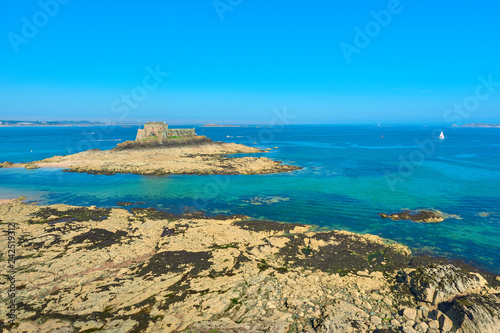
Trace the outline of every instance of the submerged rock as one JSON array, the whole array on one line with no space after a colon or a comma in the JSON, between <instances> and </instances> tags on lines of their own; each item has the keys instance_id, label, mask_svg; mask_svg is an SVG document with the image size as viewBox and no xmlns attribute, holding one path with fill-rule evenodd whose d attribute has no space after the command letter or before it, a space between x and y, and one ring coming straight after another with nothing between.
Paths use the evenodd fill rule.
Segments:
<instances>
[{"instance_id":1,"label":"submerged rock","mask_svg":"<svg viewBox=\"0 0 500 333\"><path fill-rule=\"evenodd\" d=\"M389 214L379 213L377 214L383 218L389 218L396 221L401 220L410 220L414 222L433 223L442 222L444 219L443 215L438 212L427 210L418 210L414 211L406 210L405 211Z\"/></svg>"},{"instance_id":2,"label":"submerged rock","mask_svg":"<svg viewBox=\"0 0 500 333\"><path fill-rule=\"evenodd\" d=\"M117 202L117 205L120 206L130 206L135 204L132 202Z\"/></svg>"}]
</instances>

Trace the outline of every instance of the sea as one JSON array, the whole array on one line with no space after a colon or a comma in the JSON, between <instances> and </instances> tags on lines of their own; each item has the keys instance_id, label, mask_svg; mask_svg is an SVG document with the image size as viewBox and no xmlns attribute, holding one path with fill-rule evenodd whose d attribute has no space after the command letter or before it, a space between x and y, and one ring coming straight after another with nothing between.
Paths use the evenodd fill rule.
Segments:
<instances>
[{"instance_id":1,"label":"sea","mask_svg":"<svg viewBox=\"0 0 500 333\"><path fill-rule=\"evenodd\" d=\"M40 204L64 204L107 207L118 207L117 202L140 202L136 207L148 207L175 212L200 209L208 214L244 214L252 218L313 224L321 230L337 229L373 234L407 245L416 253L424 253L462 260L493 272L500 273L500 129L424 126L289 125L285 126L196 127L197 133L217 141L234 142L271 150L251 156L263 156L303 168L289 173L259 175L205 176L190 175L150 176L119 174L111 176L67 173L55 168L34 169L8 168L0 169L0 199L26 196L28 201ZM126 140L134 140L138 126L73 127L0 127L0 161L25 162L92 149L107 150ZM383 219L377 214L398 212L404 209L436 209L450 216L444 222L429 224ZM442 130L445 140L438 139Z\"/></svg>"}]
</instances>

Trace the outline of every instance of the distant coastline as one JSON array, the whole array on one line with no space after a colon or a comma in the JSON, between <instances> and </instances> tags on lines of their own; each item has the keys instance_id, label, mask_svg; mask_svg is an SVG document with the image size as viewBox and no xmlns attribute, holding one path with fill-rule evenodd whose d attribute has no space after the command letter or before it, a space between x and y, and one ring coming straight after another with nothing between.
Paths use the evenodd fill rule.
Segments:
<instances>
[{"instance_id":1,"label":"distant coastline","mask_svg":"<svg viewBox=\"0 0 500 333\"><path fill-rule=\"evenodd\" d=\"M0 120L0 127L28 127L32 126L49 127L60 127L79 126L83 127L96 126L137 126L141 124L137 123L119 123L113 122L107 123L103 122L83 121L27 121L5 120Z\"/></svg>"},{"instance_id":2,"label":"distant coastline","mask_svg":"<svg viewBox=\"0 0 500 333\"><path fill-rule=\"evenodd\" d=\"M210 123L207 123L201 127L243 127L241 126L237 125L233 125L227 124L229 125L223 125Z\"/></svg>"},{"instance_id":3,"label":"distant coastline","mask_svg":"<svg viewBox=\"0 0 500 333\"><path fill-rule=\"evenodd\" d=\"M500 124L481 123L480 123L470 123L459 126L453 125L453 127L465 127L482 128L500 128Z\"/></svg>"}]
</instances>

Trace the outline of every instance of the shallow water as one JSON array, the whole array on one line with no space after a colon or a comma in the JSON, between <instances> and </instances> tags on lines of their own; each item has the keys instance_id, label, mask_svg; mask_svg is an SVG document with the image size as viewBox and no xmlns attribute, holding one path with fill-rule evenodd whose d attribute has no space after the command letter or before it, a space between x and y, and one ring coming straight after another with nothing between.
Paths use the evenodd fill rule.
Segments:
<instances>
[{"instance_id":1,"label":"shallow water","mask_svg":"<svg viewBox=\"0 0 500 333\"><path fill-rule=\"evenodd\" d=\"M267 154L256 154L304 167L304 169L285 174L244 176L150 176L128 175L100 176L62 172L58 169L0 169L0 199L24 195L43 204L60 203L83 205L115 206L118 201L147 202L143 206L180 211L186 208L206 210L210 213L235 213L276 220L311 223L324 227L376 234L422 250L471 261L486 268L500 273L500 129L476 128L444 128L446 139L440 142L433 127L306 126L291 126L284 128L197 128L197 133L216 140L235 142L266 148L274 148ZM93 127L62 127L0 128L0 161L24 162L96 148L108 149L123 141L134 139L137 127L124 128L118 126L105 128ZM458 214L462 219L448 219L438 224L421 224L380 219L377 213L398 211L402 209L434 208L449 214ZM482 212L492 213L486 217L478 216ZM428 142L422 149L421 142Z\"/></svg>"}]
</instances>

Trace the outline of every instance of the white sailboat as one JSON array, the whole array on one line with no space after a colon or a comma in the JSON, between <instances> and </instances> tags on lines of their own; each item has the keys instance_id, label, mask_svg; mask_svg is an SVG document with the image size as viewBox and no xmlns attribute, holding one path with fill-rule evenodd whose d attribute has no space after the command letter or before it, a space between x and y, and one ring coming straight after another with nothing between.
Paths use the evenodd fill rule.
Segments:
<instances>
[{"instance_id":1,"label":"white sailboat","mask_svg":"<svg viewBox=\"0 0 500 333\"><path fill-rule=\"evenodd\" d=\"M444 140L445 138L443 131L441 131L439 138L440 140Z\"/></svg>"}]
</instances>

